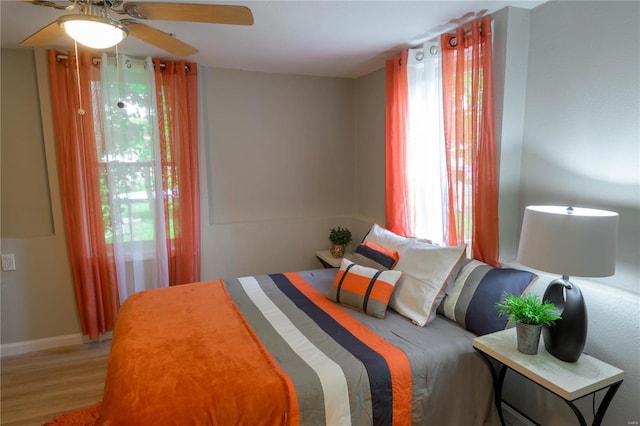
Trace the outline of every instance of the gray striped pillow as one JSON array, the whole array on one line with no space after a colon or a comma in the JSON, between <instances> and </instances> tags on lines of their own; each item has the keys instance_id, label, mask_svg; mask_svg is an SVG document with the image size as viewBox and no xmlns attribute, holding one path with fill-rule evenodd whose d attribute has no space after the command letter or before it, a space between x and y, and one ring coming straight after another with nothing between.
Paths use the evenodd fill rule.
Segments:
<instances>
[{"instance_id":1,"label":"gray striped pillow","mask_svg":"<svg viewBox=\"0 0 640 426\"><path fill-rule=\"evenodd\" d=\"M462 268L453 285L448 291L443 301L438 308L438 312L478 335L486 334L505 329L507 325L507 317L498 315L495 305L501 300L505 292L516 295L523 294L539 276L531 272L507 268L503 269L493 267L477 260L472 260Z\"/></svg>"}]
</instances>

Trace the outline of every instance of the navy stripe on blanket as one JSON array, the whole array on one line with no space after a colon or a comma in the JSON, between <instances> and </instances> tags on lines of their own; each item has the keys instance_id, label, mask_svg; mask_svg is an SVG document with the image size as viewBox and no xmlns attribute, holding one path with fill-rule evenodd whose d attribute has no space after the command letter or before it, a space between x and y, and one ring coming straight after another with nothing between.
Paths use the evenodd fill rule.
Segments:
<instances>
[{"instance_id":1,"label":"navy stripe on blanket","mask_svg":"<svg viewBox=\"0 0 640 426\"><path fill-rule=\"evenodd\" d=\"M393 398L391 383L391 373L388 365L383 357L365 344L347 330L337 321L316 305L301 292L282 274L269 274L274 282L283 293L312 319L321 328L354 356L365 365L371 388L373 419L374 425L392 424Z\"/></svg>"}]
</instances>

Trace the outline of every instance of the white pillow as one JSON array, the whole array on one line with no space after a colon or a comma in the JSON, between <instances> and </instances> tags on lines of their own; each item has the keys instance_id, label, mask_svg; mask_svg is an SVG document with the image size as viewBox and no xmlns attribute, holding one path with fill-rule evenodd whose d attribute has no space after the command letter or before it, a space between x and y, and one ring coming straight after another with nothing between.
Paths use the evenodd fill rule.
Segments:
<instances>
[{"instance_id":1,"label":"white pillow","mask_svg":"<svg viewBox=\"0 0 640 426\"><path fill-rule=\"evenodd\" d=\"M418 325L424 326L435 318L436 309L444 297L444 290L449 279L455 279L454 274L459 271L458 264L464 263L465 257L466 245L451 247L439 247L417 242L400 253L400 258L394 269L403 273L395 288L390 301L389 306Z\"/></svg>"},{"instance_id":2,"label":"white pillow","mask_svg":"<svg viewBox=\"0 0 640 426\"><path fill-rule=\"evenodd\" d=\"M376 224L374 224L366 236L363 241L369 241L385 248L391 251L396 251L401 254L401 252L407 249L416 243L429 244L432 242L426 239L418 239L410 237L404 237L396 234Z\"/></svg>"}]
</instances>

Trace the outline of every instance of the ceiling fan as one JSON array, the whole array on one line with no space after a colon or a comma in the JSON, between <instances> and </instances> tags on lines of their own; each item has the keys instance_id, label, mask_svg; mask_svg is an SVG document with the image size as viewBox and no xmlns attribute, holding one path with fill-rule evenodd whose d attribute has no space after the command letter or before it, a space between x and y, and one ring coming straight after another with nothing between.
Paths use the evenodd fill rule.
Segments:
<instances>
[{"instance_id":1,"label":"ceiling fan","mask_svg":"<svg viewBox=\"0 0 640 426\"><path fill-rule=\"evenodd\" d=\"M162 20L239 25L253 25L253 16L251 10L245 6L225 5L152 2L129 2L125 3L121 0L69 0L69 5L59 5L51 1L29 0L21 0L37 5L68 11L77 9L80 13L64 15L33 34L21 42L20 46L44 46L54 42L63 35L67 34L83 45L99 49L111 47L119 43L129 34L178 57L185 57L197 53L198 49L166 33L139 21L140 20ZM115 19L120 15L126 15L125 19Z\"/></svg>"}]
</instances>

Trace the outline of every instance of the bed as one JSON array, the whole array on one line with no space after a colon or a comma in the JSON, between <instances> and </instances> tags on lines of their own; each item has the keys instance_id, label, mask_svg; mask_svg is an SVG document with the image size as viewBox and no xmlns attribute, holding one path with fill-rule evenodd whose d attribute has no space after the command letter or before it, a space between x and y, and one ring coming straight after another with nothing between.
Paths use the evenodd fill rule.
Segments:
<instances>
[{"instance_id":1,"label":"bed","mask_svg":"<svg viewBox=\"0 0 640 426\"><path fill-rule=\"evenodd\" d=\"M447 310L457 311L465 292L452 288L457 276L465 283L478 273L465 273L468 262L463 262L450 280L453 309L442 302L441 315L430 315L428 326L422 326L391 309L386 309L380 318L327 297L346 274L343 260L343 267L218 280L147 291L133 295L121 307L114 331L100 419L104 425L161 425L165 424L222 425L236 424L293 425L392 425L490 425L497 424L490 371L470 343L476 335L463 321L447 319ZM366 296L372 300L378 297L375 290Z\"/></svg>"}]
</instances>

